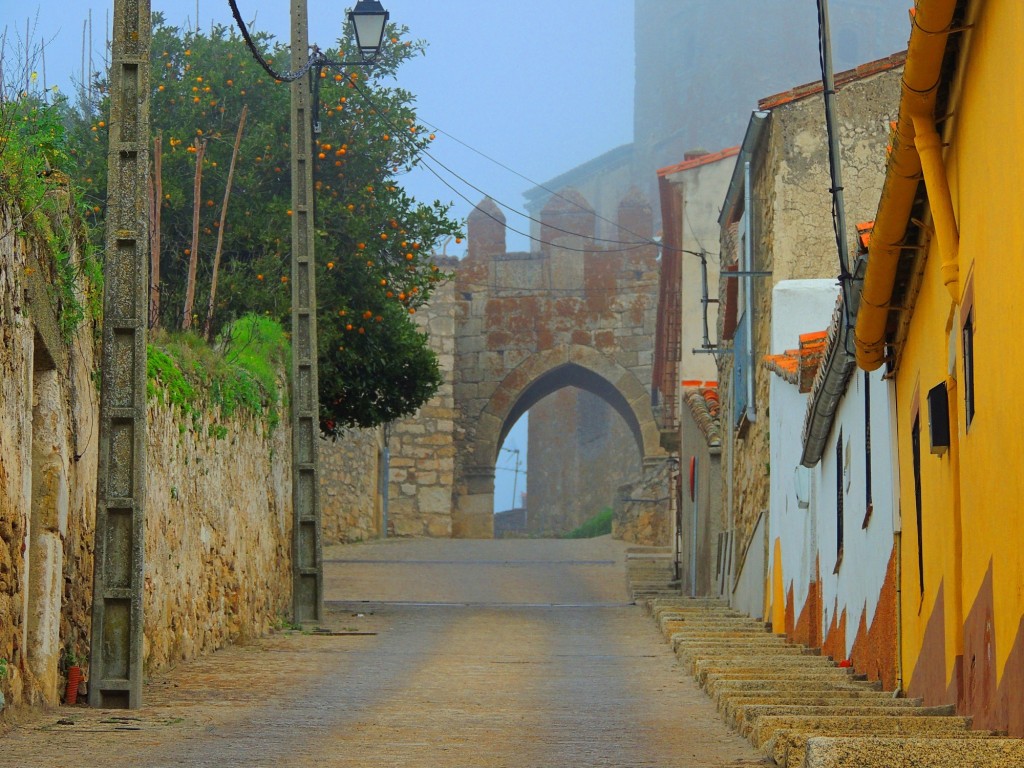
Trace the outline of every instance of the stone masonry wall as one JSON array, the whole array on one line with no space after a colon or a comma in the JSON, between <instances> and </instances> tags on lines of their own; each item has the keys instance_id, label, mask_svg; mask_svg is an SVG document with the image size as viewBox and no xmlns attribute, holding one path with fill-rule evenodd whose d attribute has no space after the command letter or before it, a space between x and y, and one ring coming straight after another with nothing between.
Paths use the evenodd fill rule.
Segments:
<instances>
[{"instance_id":1,"label":"stone masonry wall","mask_svg":"<svg viewBox=\"0 0 1024 768\"><path fill-rule=\"evenodd\" d=\"M321 442L319 455L320 461L322 534L325 544L357 542L380 537L383 499L379 491L380 458L383 451L384 429L349 429L336 441Z\"/></svg>"},{"instance_id":2,"label":"stone masonry wall","mask_svg":"<svg viewBox=\"0 0 1024 768\"><path fill-rule=\"evenodd\" d=\"M56 705L64 691L64 656L69 652L87 663L91 625L92 577L95 522L99 394L94 380L96 327L88 320L69 341L57 332L57 309L52 302L53 264L43 245L16 233L23 230L17 210L0 202L0 612L0 657L8 661L8 675L0 684L4 706ZM290 444L287 423L269 433L263 421L247 415L224 421L213 411L194 421L152 399L149 413L144 644L145 670L147 674L234 641L263 633L290 605L290 540L291 518ZM228 428L225 438L210 437L211 426Z\"/></svg>"},{"instance_id":3,"label":"stone masonry wall","mask_svg":"<svg viewBox=\"0 0 1024 768\"><path fill-rule=\"evenodd\" d=\"M144 612L144 664L148 673L267 632L277 617L291 612L291 508L290 433L285 420L271 433L263 421L241 415L224 422L215 413L206 413L197 423L184 419L176 409L151 401L148 422L146 564ZM227 436L221 439L209 436L210 426L227 426Z\"/></svg>"},{"instance_id":4,"label":"stone masonry wall","mask_svg":"<svg viewBox=\"0 0 1024 768\"><path fill-rule=\"evenodd\" d=\"M574 190L566 189L542 211L541 251L532 253L506 252L504 218L491 200L484 200L469 217L469 255L460 262L456 276L457 324L455 400L458 407L454 534L458 536L490 537L494 463L504 433L522 413L553 392L569 385L587 388L611 404L617 396L635 423L644 450L654 454L661 450L651 436L655 430L649 397L658 291L657 248L639 239L651 233L650 205L632 193L618 207L623 231L637 233L634 242L602 249L594 246L595 216L587 201ZM530 455L531 465L546 460L541 456Z\"/></svg>"},{"instance_id":5,"label":"stone masonry wall","mask_svg":"<svg viewBox=\"0 0 1024 768\"><path fill-rule=\"evenodd\" d=\"M0 705L55 705L63 691L60 662L66 648L79 654L86 653L92 576L92 523L95 513L97 394L90 377L94 359L91 324L83 325L67 345L57 330L57 308L51 300L47 285L54 280L53 262L42 242L19 234L24 228L18 208L0 201L0 657L8 662L6 679L0 681ZM80 256L80 238L71 237L70 261L76 264Z\"/></svg>"},{"instance_id":6,"label":"stone masonry wall","mask_svg":"<svg viewBox=\"0 0 1024 768\"><path fill-rule=\"evenodd\" d=\"M646 472L642 480L621 486L613 508L612 537L643 546L668 546L672 544L672 522L668 505L673 465L668 461L659 461Z\"/></svg>"},{"instance_id":7,"label":"stone masonry wall","mask_svg":"<svg viewBox=\"0 0 1024 768\"><path fill-rule=\"evenodd\" d=\"M428 333L431 347L438 356L443 381L437 393L414 416L394 422L389 429L390 460L388 514L388 535L450 537L452 533L452 493L454 478L455 454L454 434L456 417L453 382L455 374L455 314L454 285L452 280L434 293L429 304L415 316ZM436 262L442 269L450 270L459 262L453 258L436 257Z\"/></svg>"}]
</instances>

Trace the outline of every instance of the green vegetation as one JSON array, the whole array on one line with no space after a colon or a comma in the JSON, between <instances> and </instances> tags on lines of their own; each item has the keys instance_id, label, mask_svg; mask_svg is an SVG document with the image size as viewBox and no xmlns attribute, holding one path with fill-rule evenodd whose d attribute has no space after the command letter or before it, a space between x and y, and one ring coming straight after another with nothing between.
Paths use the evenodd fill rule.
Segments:
<instances>
[{"instance_id":1,"label":"green vegetation","mask_svg":"<svg viewBox=\"0 0 1024 768\"><path fill-rule=\"evenodd\" d=\"M266 317L246 315L225 328L215 345L211 346L194 333L157 331L148 348L148 395L179 408L183 415L191 419L193 428L197 428L204 407L218 407L222 418L227 419L241 409L265 420L271 428L279 424L282 399L279 382L290 356L290 346L285 333L278 323ZM222 425L210 425L210 437L223 438L228 432Z\"/></svg>"},{"instance_id":2,"label":"green vegetation","mask_svg":"<svg viewBox=\"0 0 1024 768\"><path fill-rule=\"evenodd\" d=\"M8 672L8 662L6 658L0 657L0 680L6 679Z\"/></svg>"},{"instance_id":3,"label":"green vegetation","mask_svg":"<svg viewBox=\"0 0 1024 768\"><path fill-rule=\"evenodd\" d=\"M158 237L160 276L152 309L163 329L182 328L190 261L197 259L192 326L202 328L209 310L210 328L203 334L249 373L222 377L196 337L155 334L149 369L172 403L187 410L202 395L227 413L253 404L269 392L274 377L249 339L249 353L230 348L241 318L251 315L273 319L289 331L291 207L290 85L275 80L257 64L236 29L219 25L206 32L177 29L154 13L150 78L153 177L151 231ZM439 240L461 236L461 225L449 217L449 204L419 202L406 195L399 182L434 137L416 118L413 95L394 84L401 65L425 52L425 42L409 39L406 28L390 25L381 54L373 66L325 70L313 78L320 131L313 149L317 276L320 426L330 436L349 426L368 427L412 413L435 392L440 383L437 359L413 317L447 276L430 256ZM45 243L52 257L41 275L58 303L60 322L66 337L86 319L101 314L101 251L106 214L110 86L103 75L72 102L54 89L31 91L38 79L21 56L17 65L1 69L8 80L0 97L0 192L19 205L27 232ZM290 69L289 48L266 34L254 34L256 44L273 67ZM323 52L331 60L345 61L359 58L350 35ZM246 115L230 190L226 182L243 110ZM70 194L77 216L61 214L60 201ZM214 252L221 253L214 295Z\"/></svg>"},{"instance_id":4,"label":"green vegetation","mask_svg":"<svg viewBox=\"0 0 1024 768\"><path fill-rule=\"evenodd\" d=\"M613 511L611 507L607 507L600 512L586 521L581 525L575 529L563 535L562 538L569 539L574 539L591 538L606 535L611 533L612 527Z\"/></svg>"},{"instance_id":5,"label":"green vegetation","mask_svg":"<svg viewBox=\"0 0 1024 768\"><path fill-rule=\"evenodd\" d=\"M332 436L347 426L368 427L411 413L435 392L440 383L436 358L412 316L446 277L430 256L438 240L461 235L459 224L448 217L449 206L437 201L424 205L404 194L398 177L416 164L418 155L434 137L416 120L413 95L393 84L400 65L425 51L425 43L408 39L407 30L391 25L377 63L371 68L330 69L314 77L321 129L313 150L315 208L321 429ZM257 64L236 30L221 25L202 33L168 26L160 14L154 15L151 79L151 128L161 156L159 324L169 329L181 326L190 260L198 257L195 318L201 328L208 308L218 236L224 237L212 318L212 335L247 313L271 317L289 328L290 310L291 167L289 84L276 81ZM109 96L97 103L67 113L72 141L69 154L85 179L97 219L104 217ZM275 68L290 69L288 48L267 35L256 35L256 43ZM243 110L248 109L223 226L220 220L234 141ZM344 61L358 58L348 37L324 52L330 59ZM192 241L196 172L201 171L197 246Z\"/></svg>"},{"instance_id":6,"label":"green vegetation","mask_svg":"<svg viewBox=\"0 0 1024 768\"><path fill-rule=\"evenodd\" d=\"M62 334L67 341L87 317L99 317L102 300L102 268L86 229L82 189L63 172L70 169L69 140L63 119L65 102L58 98L54 104L48 104L41 94L29 94L26 90L9 98L9 88L4 88L0 98L0 195L20 210L22 226L17 235L34 239L42 249L43 256L38 267L51 292ZM30 275L35 267L28 265L25 272Z\"/></svg>"}]
</instances>

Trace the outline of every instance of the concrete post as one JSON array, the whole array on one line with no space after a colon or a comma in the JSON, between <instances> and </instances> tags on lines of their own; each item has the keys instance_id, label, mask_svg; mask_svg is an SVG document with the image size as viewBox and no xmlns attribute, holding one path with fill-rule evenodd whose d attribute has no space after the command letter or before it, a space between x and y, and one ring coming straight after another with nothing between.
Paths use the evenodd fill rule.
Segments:
<instances>
[{"instance_id":1,"label":"concrete post","mask_svg":"<svg viewBox=\"0 0 1024 768\"><path fill-rule=\"evenodd\" d=\"M146 477L146 406L149 225L147 190L149 167L149 79L151 36L150 0L114 0L108 162L108 192L105 249L102 374L89 696L90 706L106 708L137 708L141 706L143 621L144 532Z\"/></svg>"},{"instance_id":2,"label":"concrete post","mask_svg":"<svg viewBox=\"0 0 1024 768\"><path fill-rule=\"evenodd\" d=\"M308 78L300 77L291 83L291 147L292 193L291 266L292 380L291 384L293 515L292 556L293 584L293 621L298 624L321 622L323 604L322 543L318 468L319 416L313 210L311 95ZM296 71L306 64L308 56L307 0L292 0L291 19L291 42L292 70Z\"/></svg>"}]
</instances>

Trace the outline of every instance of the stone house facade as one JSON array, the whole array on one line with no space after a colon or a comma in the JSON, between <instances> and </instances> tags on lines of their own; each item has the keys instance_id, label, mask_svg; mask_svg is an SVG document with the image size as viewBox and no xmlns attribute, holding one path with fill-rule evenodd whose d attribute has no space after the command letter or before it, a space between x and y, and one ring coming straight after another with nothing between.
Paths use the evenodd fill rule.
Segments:
<instances>
[{"instance_id":1,"label":"stone house facade","mask_svg":"<svg viewBox=\"0 0 1024 768\"><path fill-rule=\"evenodd\" d=\"M832 200L821 84L817 81L761 100L753 114L736 163L720 218L720 266L718 334L731 351L718 359L725 451L723 486L727 519L733 534L733 600L763 616L768 592L766 567L768 555L767 520L771 469L767 410L771 373L758 362L770 351L772 287L784 280L835 277L839 272L835 235L830 225ZM849 231L845 233L848 243L856 240L855 222L871 219L884 175L877 158L885 153L890 122L895 115L904 55L898 54L836 75L838 119ZM730 272L747 273L730 279Z\"/></svg>"}]
</instances>

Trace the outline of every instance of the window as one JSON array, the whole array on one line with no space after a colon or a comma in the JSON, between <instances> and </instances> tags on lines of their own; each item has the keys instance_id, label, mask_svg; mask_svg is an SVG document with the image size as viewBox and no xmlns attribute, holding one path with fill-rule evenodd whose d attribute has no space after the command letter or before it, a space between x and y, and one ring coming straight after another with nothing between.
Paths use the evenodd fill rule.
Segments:
<instances>
[{"instance_id":1,"label":"window","mask_svg":"<svg viewBox=\"0 0 1024 768\"><path fill-rule=\"evenodd\" d=\"M915 415L911 433L915 499L919 580L920 591L923 596L924 590L923 557L922 508L921 459L920 415Z\"/></svg>"},{"instance_id":2,"label":"window","mask_svg":"<svg viewBox=\"0 0 1024 768\"><path fill-rule=\"evenodd\" d=\"M840 430L836 446L836 476L837 480L836 491L836 513L837 549L837 560L834 573L838 571L842 561L844 538L844 518L845 476L843 437L842 429Z\"/></svg>"},{"instance_id":3,"label":"window","mask_svg":"<svg viewBox=\"0 0 1024 768\"><path fill-rule=\"evenodd\" d=\"M973 307L967 314L962 330L963 361L964 371L964 390L966 422L965 426L969 429L975 413L975 388L973 339L974 331L974 315Z\"/></svg>"}]
</instances>

